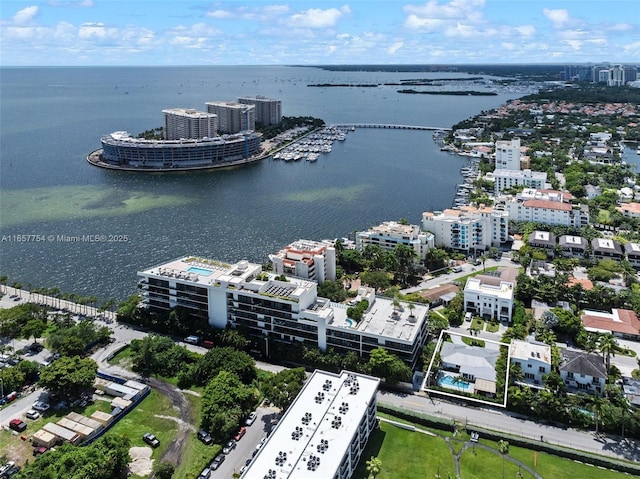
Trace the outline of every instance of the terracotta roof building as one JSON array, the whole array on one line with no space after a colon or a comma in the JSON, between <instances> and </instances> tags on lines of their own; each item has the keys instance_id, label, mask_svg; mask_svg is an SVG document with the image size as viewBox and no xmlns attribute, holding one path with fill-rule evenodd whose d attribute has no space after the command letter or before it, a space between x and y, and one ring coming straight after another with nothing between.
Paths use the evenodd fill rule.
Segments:
<instances>
[{"instance_id":1,"label":"terracotta roof building","mask_svg":"<svg viewBox=\"0 0 640 479\"><path fill-rule=\"evenodd\" d=\"M581 318L584 327L587 331L601 333L612 333L617 336L634 340L640 340L640 320L634 311L623 309L613 309L611 313L593 311L585 310Z\"/></svg>"}]
</instances>

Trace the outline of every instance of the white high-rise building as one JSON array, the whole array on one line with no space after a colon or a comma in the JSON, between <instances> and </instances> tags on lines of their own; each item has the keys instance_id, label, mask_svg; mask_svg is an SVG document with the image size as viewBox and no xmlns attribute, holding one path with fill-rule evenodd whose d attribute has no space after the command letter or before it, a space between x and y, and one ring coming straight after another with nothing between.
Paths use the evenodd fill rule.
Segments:
<instances>
[{"instance_id":1,"label":"white high-rise building","mask_svg":"<svg viewBox=\"0 0 640 479\"><path fill-rule=\"evenodd\" d=\"M374 377L343 371L339 374L316 370L309 378L305 385L279 422L276 428L256 454L249 466L240 477L244 479L261 478L286 479L348 479L352 477L364 451L369 437L377 426L377 391L380 380Z\"/></svg>"},{"instance_id":2,"label":"white high-rise building","mask_svg":"<svg viewBox=\"0 0 640 479\"><path fill-rule=\"evenodd\" d=\"M262 96L256 96L254 97L246 97L238 98L238 102L242 104L255 105L255 121L264 125L276 125L280 123L282 119L282 115L281 100L272 99Z\"/></svg>"},{"instance_id":3,"label":"white high-rise building","mask_svg":"<svg viewBox=\"0 0 640 479\"><path fill-rule=\"evenodd\" d=\"M589 214L588 205L575 205L570 202L574 198L570 193L553 190L525 189L514 197L500 198L505 204L505 208L509 213L509 220L540 223L550 225L561 225L579 228L589 224Z\"/></svg>"},{"instance_id":4,"label":"white high-rise building","mask_svg":"<svg viewBox=\"0 0 640 479\"><path fill-rule=\"evenodd\" d=\"M218 116L218 132L226 134L233 134L248 130L255 131L255 106L231 101L217 101L215 102L207 102L207 111Z\"/></svg>"},{"instance_id":5,"label":"white high-rise building","mask_svg":"<svg viewBox=\"0 0 640 479\"><path fill-rule=\"evenodd\" d=\"M447 209L441 212L424 212L422 216L422 229L433 233L435 237L435 245L464 251L485 250L492 246L497 246L508 240L508 212L484 206L477 208L470 206L465 206L458 209Z\"/></svg>"},{"instance_id":6,"label":"white high-rise building","mask_svg":"<svg viewBox=\"0 0 640 479\"><path fill-rule=\"evenodd\" d=\"M501 194L503 190L508 189L514 186L524 186L528 188L542 189L547 186L547 173L534 171L527 169L521 171L519 170L495 169L491 176L495 179L494 187L494 195L497 196Z\"/></svg>"},{"instance_id":7,"label":"white high-rise building","mask_svg":"<svg viewBox=\"0 0 640 479\"><path fill-rule=\"evenodd\" d=\"M425 259L428 250L434 247L434 235L429 232L422 232L419 226L415 225L407 225L392 221L385 222L366 231L357 232L356 237L356 249L361 251L368 245L375 245L387 251L393 250L396 246L401 244L412 248L415 252L418 259Z\"/></svg>"},{"instance_id":8,"label":"white high-rise building","mask_svg":"<svg viewBox=\"0 0 640 479\"><path fill-rule=\"evenodd\" d=\"M314 281L320 284L327 280L334 281L336 278L336 253L334 247L320 242L301 239L287 246L276 254L269 255L273 268L273 273L297 277Z\"/></svg>"},{"instance_id":9,"label":"white high-rise building","mask_svg":"<svg viewBox=\"0 0 640 479\"><path fill-rule=\"evenodd\" d=\"M608 72L607 86L624 86L625 82L625 70L622 64L616 64L612 65Z\"/></svg>"},{"instance_id":10,"label":"white high-rise building","mask_svg":"<svg viewBox=\"0 0 640 479\"><path fill-rule=\"evenodd\" d=\"M164 116L164 138L167 140L192 139L212 138L217 136L217 115L192 109L176 108L163 110Z\"/></svg>"},{"instance_id":11,"label":"white high-rise building","mask_svg":"<svg viewBox=\"0 0 640 479\"><path fill-rule=\"evenodd\" d=\"M508 141L496 141L495 148L495 169L504 170L521 170L520 161L521 157L520 152L521 143L519 138Z\"/></svg>"}]
</instances>

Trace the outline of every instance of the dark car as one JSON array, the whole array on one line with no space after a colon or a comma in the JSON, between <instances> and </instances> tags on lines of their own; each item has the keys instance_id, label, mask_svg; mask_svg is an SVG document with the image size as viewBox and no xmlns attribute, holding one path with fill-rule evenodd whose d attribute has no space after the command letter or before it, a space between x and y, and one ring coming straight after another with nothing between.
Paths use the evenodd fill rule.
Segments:
<instances>
[{"instance_id":1,"label":"dark car","mask_svg":"<svg viewBox=\"0 0 640 479\"><path fill-rule=\"evenodd\" d=\"M210 465L209 468L212 470L217 470L224 461L226 457L224 454L219 454L213 461Z\"/></svg>"},{"instance_id":2,"label":"dark car","mask_svg":"<svg viewBox=\"0 0 640 479\"><path fill-rule=\"evenodd\" d=\"M21 469L21 467L17 465L14 465L6 471L0 476L2 479L6 478L10 478L17 474Z\"/></svg>"},{"instance_id":3,"label":"dark car","mask_svg":"<svg viewBox=\"0 0 640 479\"><path fill-rule=\"evenodd\" d=\"M20 419L12 419L9 423L10 430L11 429L15 431L20 432L24 431L27 427L27 423L23 421Z\"/></svg>"},{"instance_id":4,"label":"dark car","mask_svg":"<svg viewBox=\"0 0 640 479\"><path fill-rule=\"evenodd\" d=\"M213 440L209 432L206 431L201 429L202 430L199 430L197 434L197 438L206 445L209 445L213 443Z\"/></svg>"},{"instance_id":5,"label":"dark car","mask_svg":"<svg viewBox=\"0 0 640 479\"><path fill-rule=\"evenodd\" d=\"M236 446L236 441L232 439L233 440L228 441L228 443L224 446L223 450L223 454L229 454Z\"/></svg>"},{"instance_id":6,"label":"dark car","mask_svg":"<svg viewBox=\"0 0 640 479\"><path fill-rule=\"evenodd\" d=\"M144 442L155 448L159 446L160 442L158 438L154 435L150 433L144 433L143 438Z\"/></svg>"},{"instance_id":7,"label":"dark car","mask_svg":"<svg viewBox=\"0 0 640 479\"><path fill-rule=\"evenodd\" d=\"M211 471L209 467L205 467L207 468L203 469L198 477L198 479L209 479L211 475Z\"/></svg>"}]
</instances>

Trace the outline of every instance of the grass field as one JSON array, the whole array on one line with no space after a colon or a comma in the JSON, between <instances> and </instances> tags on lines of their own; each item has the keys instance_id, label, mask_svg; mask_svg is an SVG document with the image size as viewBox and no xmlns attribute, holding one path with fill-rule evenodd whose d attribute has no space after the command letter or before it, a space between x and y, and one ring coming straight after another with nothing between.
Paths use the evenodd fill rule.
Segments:
<instances>
[{"instance_id":1,"label":"grass field","mask_svg":"<svg viewBox=\"0 0 640 479\"><path fill-rule=\"evenodd\" d=\"M442 436L434 437L400 428L382 421L380 429L373 432L354 475L353 479L367 479L366 462L371 456L377 456L382 462L382 470L377 479L400 478L404 479L449 478L455 478L455 466L453 454L462 451L468 438L465 433L458 434L456 438L452 438L450 433L431 429ZM630 476L619 472L599 468L556 456L519 447L510 446L508 456L533 469L544 478L617 479ZM497 442L480 439L479 444L494 448L496 454L478 447L467 447L460 456L460 479L501 479L503 469L503 458L498 452ZM504 464L504 477L529 479L533 477L527 470L505 459ZM445 437L450 441L451 449L445 441ZM403 423L409 423L403 420L393 419ZM420 426L415 427L428 430Z\"/></svg>"}]
</instances>

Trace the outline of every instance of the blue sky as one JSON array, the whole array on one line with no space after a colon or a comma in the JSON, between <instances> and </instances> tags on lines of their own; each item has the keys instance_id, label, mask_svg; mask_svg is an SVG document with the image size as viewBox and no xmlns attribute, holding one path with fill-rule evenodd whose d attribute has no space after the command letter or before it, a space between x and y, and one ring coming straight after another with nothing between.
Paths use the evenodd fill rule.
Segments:
<instances>
[{"instance_id":1,"label":"blue sky","mask_svg":"<svg viewBox=\"0 0 640 479\"><path fill-rule=\"evenodd\" d=\"M331 0L252 1L138 0L2 0L0 7L0 65L186 65L351 64L571 63L604 62L640 63L640 0L434 0L409 2L401 0L356 0L335 2Z\"/></svg>"}]
</instances>

